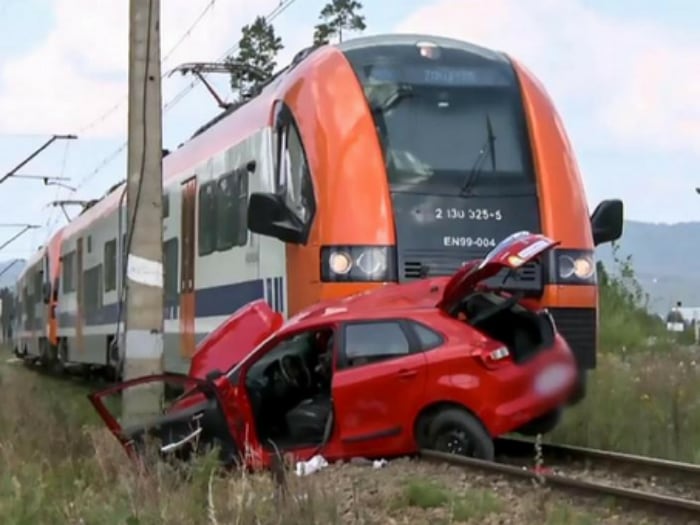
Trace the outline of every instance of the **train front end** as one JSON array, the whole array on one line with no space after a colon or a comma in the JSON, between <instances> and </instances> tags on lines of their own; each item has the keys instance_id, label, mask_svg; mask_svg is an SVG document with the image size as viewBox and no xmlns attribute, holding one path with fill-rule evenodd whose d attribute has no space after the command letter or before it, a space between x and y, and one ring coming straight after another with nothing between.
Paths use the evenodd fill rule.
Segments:
<instances>
[{"instance_id":1,"label":"train front end","mask_svg":"<svg viewBox=\"0 0 700 525\"><path fill-rule=\"evenodd\" d=\"M572 150L555 109L545 91L530 72L504 54L455 40L417 35L394 35L357 39L339 45L360 84L373 121L384 166L394 225L395 245L385 257L364 261L365 274L383 268L386 276L404 282L428 276L450 275L468 259L480 258L511 233L523 230L546 235L562 243L544 261L528 264L512 275L500 274L491 279L511 291L520 291L550 309L559 329L575 353L584 383L585 371L596 367L598 300L594 253L594 245L620 237L622 222L621 201L604 201L593 216L589 216L584 190ZM349 265L363 263L345 255L345 259L331 252L324 254L326 279L333 280L334 269L341 275Z\"/></svg>"}]
</instances>

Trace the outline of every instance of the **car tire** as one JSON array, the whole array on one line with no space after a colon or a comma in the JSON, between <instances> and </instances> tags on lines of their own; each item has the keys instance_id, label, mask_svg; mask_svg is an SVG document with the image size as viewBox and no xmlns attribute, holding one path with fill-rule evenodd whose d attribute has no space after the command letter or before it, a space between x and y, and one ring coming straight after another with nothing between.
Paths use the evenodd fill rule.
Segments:
<instances>
[{"instance_id":1,"label":"car tire","mask_svg":"<svg viewBox=\"0 0 700 525\"><path fill-rule=\"evenodd\" d=\"M437 451L492 461L495 455L493 440L479 420L465 410L451 408L442 411L434 417L429 426L428 434L429 448Z\"/></svg>"}]
</instances>

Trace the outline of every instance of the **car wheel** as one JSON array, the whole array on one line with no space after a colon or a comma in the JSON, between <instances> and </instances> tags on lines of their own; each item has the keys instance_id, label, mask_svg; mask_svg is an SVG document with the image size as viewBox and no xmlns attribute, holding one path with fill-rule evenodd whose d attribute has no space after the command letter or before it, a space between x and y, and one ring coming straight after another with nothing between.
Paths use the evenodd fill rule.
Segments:
<instances>
[{"instance_id":1,"label":"car wheel","mask_svg":"<svg viewBox=\"0 0 700 525\"><path fill-rule=\"evenodd\" d=\"M437 451L492 461L494 458L494 442L479 420L464 410L456 409L447 409L437 414L430 424L428 433L429 437L430 448Z\"/></svg>"}]
</instances>

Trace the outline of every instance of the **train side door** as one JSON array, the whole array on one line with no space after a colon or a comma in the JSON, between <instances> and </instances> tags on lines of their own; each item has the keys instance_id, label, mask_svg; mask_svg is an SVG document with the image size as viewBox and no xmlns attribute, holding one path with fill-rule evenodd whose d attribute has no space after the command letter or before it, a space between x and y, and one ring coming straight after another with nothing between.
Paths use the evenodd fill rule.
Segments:
<instances>
[{"instance_id":1,"label":"train side door","mask_svg":"<svg viewBox=\"0 0 700 525\"><path fill-rule=\"evenodd\" d=\"M47 251L43 258L42 265L42 275L41 292L40 290L43 305L42 309L44 313L42 320L43 320L43 336L48 337L49 341L52 342L52 304L51 300L52 296L49 257L49 252Z\"/></svg>"},{"instance_id":2,"label":"train side door","mask_svg":"<svg viewBox=\"0 0 700 525\"><path fill-rule=\"evenodd\" d=\"M76 335L76 347L78 352L82 353L84 350L83 333L84 315L83 292L83 238L81 237L77 239L77 245L75 255L76 259L75 264L76 294L76 321L75 325Z\"/></svg>"},{"instance_id":3,"label":"train side door","mask_svg":"<svg viewBox=\"0 0 700 525\"><path fill-rule=\"evenodd\" d=\"M195 275L195 208L197 183L196 178L193 177L182 183L181 230L181 258L180 265L181 269L180 290L180 350L183 358L190 358L195 350L195 289L194 285Z\"/></svg>"}]
</instances>

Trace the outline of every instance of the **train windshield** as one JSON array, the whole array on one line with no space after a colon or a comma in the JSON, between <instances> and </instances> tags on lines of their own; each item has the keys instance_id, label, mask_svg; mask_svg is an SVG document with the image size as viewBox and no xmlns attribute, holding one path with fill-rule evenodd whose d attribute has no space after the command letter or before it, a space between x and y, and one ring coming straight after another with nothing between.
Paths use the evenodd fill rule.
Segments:
<instances>
[{"instance_id":1,"label":"train windshield","mask_svg":"<svg viewBox=\"0 0 700 525\"><path fill-rule=\"evenodd\" d=\"M499 57L495 59L461 49L432 47L432 53L426 53L419 45L401 45L369 46L346 50L345 53L362 85L374 120L381 145L392 191L399 192L442 194L482 194L535 193L535 183L530 148L519 87L513 68L507 60Z\"/></svg>"}]
</instances>

